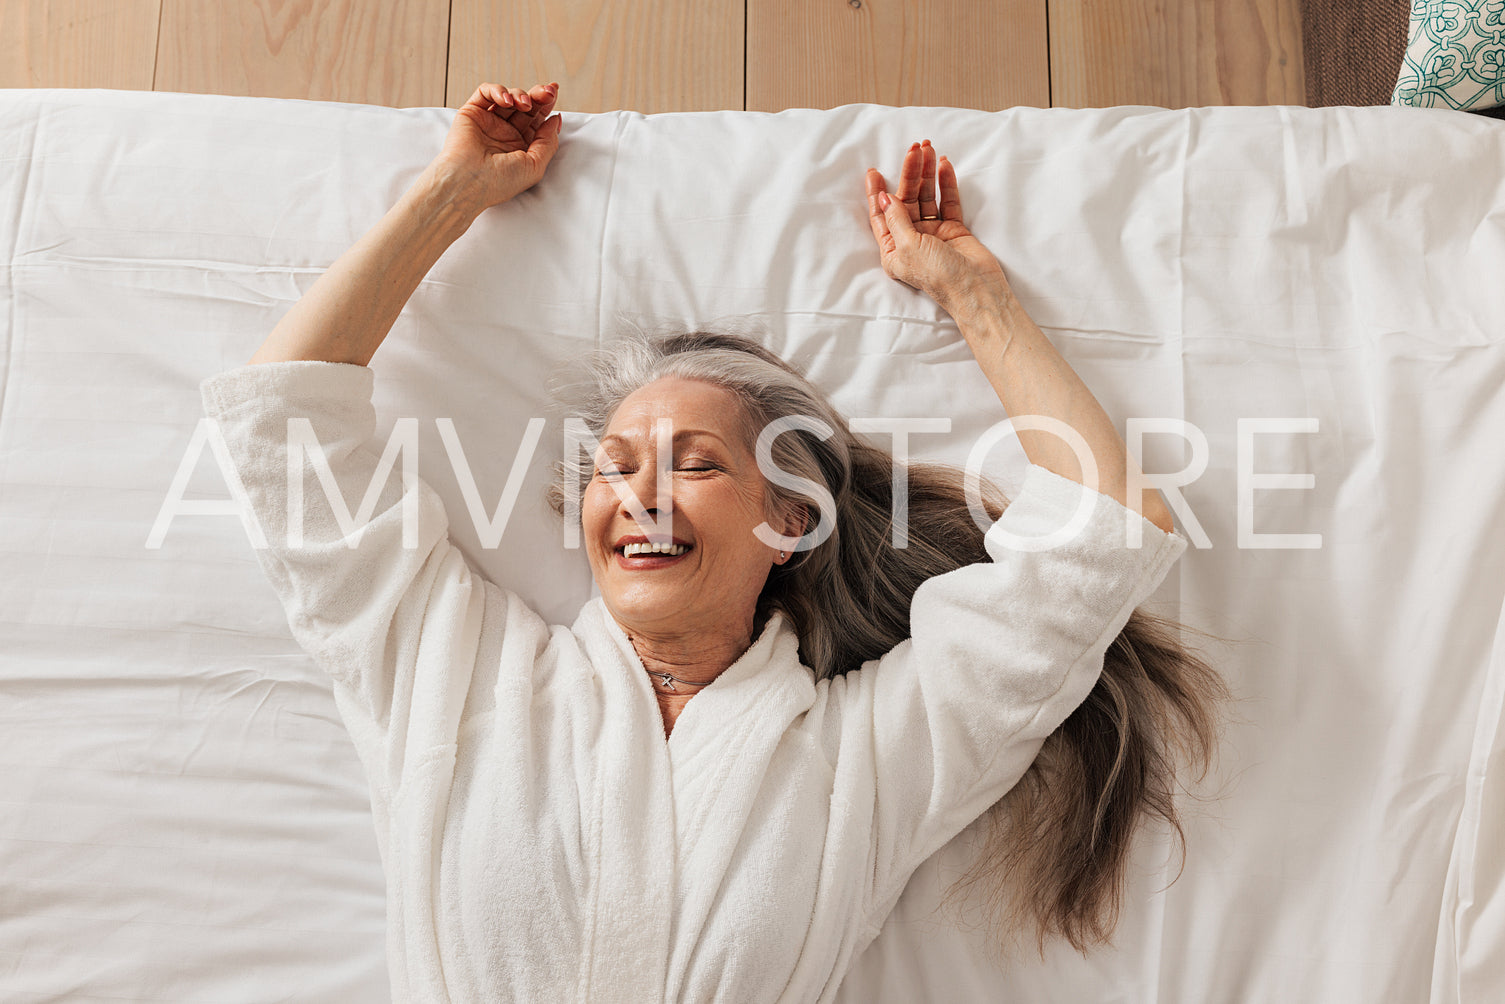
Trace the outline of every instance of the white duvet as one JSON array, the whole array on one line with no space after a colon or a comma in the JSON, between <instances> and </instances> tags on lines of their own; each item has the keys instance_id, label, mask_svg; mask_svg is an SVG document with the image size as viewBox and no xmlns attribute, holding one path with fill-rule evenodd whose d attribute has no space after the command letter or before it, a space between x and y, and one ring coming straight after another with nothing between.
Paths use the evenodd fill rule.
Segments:
<instances>
[{"instance_id":1,"label":"white duvet","mask_svg":"<svg viewBox=\"0 0 1505 1004\"><path fill-rule=\"evenodd\" d=\"M1440 110L1251 108L980 111L852 106L780 113L566 114L561 150L541 186L481 219L431 273L373 362L381 442L397 416L419 416L419 471L445 501L455 541L475 568L566 623L591 593L584 556L565 553L541 492L563 441L542 387L556 364L626 326L737 325L808 369L850 417L948 417L952 431L911 437L916 456L960 463L1002 413L954 327L931 301L882 275L866 223L861 172L874 165L892 178L906 144L927 137L956 164L970 224L1001 260L1026 306L1129 436L1143 428L1142 466L1187 483L1167 493L1191 547L1147 606L1228 639L1205 649L1241 698L1217 768L1188 803L1186 867L1165 832L1146 830L1135 850L1115 946L1083 958L1065 947L998 965L975 928L976 904L936 909L981 834L968 830L923 865L841 991L844 1001L1489 1001L1505 998L1505 281L1505 135L1496 123ZM104 91L5 91L0 103L0 764L0 1001L384 1001L383 884L363 775L324 678L297 645L235 517L191 505L229 495L199 426L201 378L245 361L284 310L395 200L440 144L450 111ZM486 530L533 417L548 418L498 546L485 547ZM1010 439L991 451L991 471L1015 488L1024 458ZM439 418L451 419L475 488L447 449Z\"/></svg>"}]
</instances>

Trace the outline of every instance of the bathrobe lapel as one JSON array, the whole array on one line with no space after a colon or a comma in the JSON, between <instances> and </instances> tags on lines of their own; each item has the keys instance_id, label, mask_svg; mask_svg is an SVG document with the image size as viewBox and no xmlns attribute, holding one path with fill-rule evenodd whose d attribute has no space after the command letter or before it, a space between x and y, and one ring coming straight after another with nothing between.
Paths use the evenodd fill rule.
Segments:
<instances>
[{"instance_id":1,"label":"bathrobe lapel","mask_svg":"<svg viewBox=\"0 0 1505 1004\"><path fill-rule=\"evenodd\" d=\"M755 643L713 682L696 693L681 712L665 744L673 788L677 872L667 999L679 999L683 992L682 981L708 927L712 913L748 827L756 801L769 774L769 766L792 721L811 707L815 693L813 674L799 664L796 634L780 614L774 613ZM651 683L624 634L617 630L649 698L655 721L659 717Z\"/></svg>"},{"instance_id":2,"label":"bathrobe lapel","mask_svg":"<svg viewBox=\"0 0 1505 1004\"><path fill-rule=\"evenodd\" d=\"M582 808L597 868L592 899L587 905L582 981L577 1000L631 1004L665 1000L668 958L664 948L672 936L673 892L676 880L673 791L661 717L650 683L629 646L598 597L585 605L572 629L585 648L601 697L598 737L592 756L596 763L593 791L582 792Z\"/></svg>"},{"instance_id":3,"label":"bathrobe lapel","mask_svg":"<svg viewBox=\"0 0 1505 1004\"><path fill-rule=\"evenodd\" d=\"M811 707L816 693L812 673L800 665L796 634L780 614L774 613L750 649L687 703L667 741L654 689L631 643L597 597L583 609L575 629L586 645L604 694L599 831L601 868L591 969L591 999L602 1000L625 984L623 973L634 972L641 988L657 987L652 999L673 997L676 988L665 985L666 971L683 973L704 924L745 829L769 763L792 721Z\"/></svg>"},{"instance_id":4,"label":"bathrobe lapel","mask_svg":"<svg viewBox=\"0 0 1505 1004\"><path fill-rule=\"evenodd\" d=\"M676 823L681 862L687 862L709 851L719 859L724 856L714 849L724 844L727 857L741 831L772 754L796 716L809 708L814 696L813 674L799 666L796 636L781 615L775 612L756 642L716 680L696 694L682 710L668 741L677 816Z\"/></svg>"}]
</instances>

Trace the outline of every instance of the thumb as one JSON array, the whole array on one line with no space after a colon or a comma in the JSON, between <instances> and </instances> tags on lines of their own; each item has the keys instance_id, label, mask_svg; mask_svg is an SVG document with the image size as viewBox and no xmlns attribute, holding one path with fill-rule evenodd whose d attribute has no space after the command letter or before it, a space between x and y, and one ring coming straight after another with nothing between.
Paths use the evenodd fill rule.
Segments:
<instances>
[{"instance_id":1,"label":"thumb","mask_svg":"<svg viewBox=\"0 0 1505 1004\"><path fill-rule=\"evenodd\" d=\"M912 236L917 232L907 210L901 202L891 197L886 192L880 196L880 203L886 203L883 207L883 212L891 234L897 241L902 236Z\"/></svg>"},{"instance_id":2,"label":"thumb","mask_svg":"<svg viewBox=\"0 0 1505 1004\"><path fill-rule=\"evenodd\" d=\"M533 156L539 167L540 173L546 168L559 148L559 138L562 125L561 115L555 114L545 121L536 133L528 149L529 154Z\"/></svg>"}]
</instances>

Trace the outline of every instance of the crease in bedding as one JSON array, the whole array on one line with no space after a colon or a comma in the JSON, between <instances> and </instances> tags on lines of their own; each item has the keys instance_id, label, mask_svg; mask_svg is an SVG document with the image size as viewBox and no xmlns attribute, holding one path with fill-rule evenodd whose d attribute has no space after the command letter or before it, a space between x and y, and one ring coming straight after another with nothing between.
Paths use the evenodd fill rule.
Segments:
<instances>
[{"instance_id":1,"label":"crease in bedding","mask_svg":"<svg viewBox=\"0 0 1505 1004\"><path fill-rule=\"evenodd\" d=\"M1065 948L999 965L978 931L938 910L980 834L966 830L922 862L834 995L841 1004L925 1000L1472 1002L1505 998L1505 839L1500 829L1501 586L1505 469L1494 430L1505 428L1505 133L1468 115L1399 108L1015 109L1001 112L855 105L820 112L566 115L564 142L546 185L477 222L435 267L376 358L377 446L404 416L427 429L418 460L469 567L562 624L590 599L587 570L567 554L541 495L561 437L547 424L499 548L483 548L431 421L453 419L483 501L494 505L529 421L545 414L549 374L630 320L655 328L748 321L828 390L847 416L948 417L951 433L913 437L914 458L958 464L1000 416L996 399L943 315L876 267L861 194L864 167L890 172L904 144L925 137L956 162L969 222L1006 267L1018 294L1122 429L1129 417L1178 417L1207 434L1208 467L1181 491L1204 531L1145 604L1223 638L1206 650L1240 698L1219 765L1188 805L1185 872L1163 832L1135 844L1116 943L1085 958ZM242 364L294 297L383 210L427 159L453 112L144 92L0 90L0 338L0 761L0 899L0 999L241 1002L390 999L384 883L371 794L356 745L337 727L333 684L299 648L235 518L182 514L156 550L142 546L196 426L199 379ZM1256 492L1257 531L1322 534L1319 550L1238 548L1238 420L1319 419L1319 429L1258 438L1256 472L1314 475L1312 487ZM1150 434L1141 460L1146 472L1178 472L1190 459L1184 436ZM223 501L228 491L213 459L199 458L184 498ZM999 446L987 469L1012 496L1026 474L1015 446Z\"/></svg>"}]
</instances>

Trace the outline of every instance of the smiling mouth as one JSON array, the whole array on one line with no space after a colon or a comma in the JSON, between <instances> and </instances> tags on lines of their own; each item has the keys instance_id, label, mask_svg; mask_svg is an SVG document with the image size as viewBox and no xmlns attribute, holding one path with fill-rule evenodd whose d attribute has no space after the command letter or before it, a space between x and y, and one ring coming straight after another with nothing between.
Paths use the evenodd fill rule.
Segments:
<instances>
[{"instance_id":1,"label":"smiling mouth","mask_svg":"<svg viewBox=\"0 0 1505 1004\"><path fill-rule=\"evenodd\" d=\"M654 556L667 556L676 557L682 555L690 550L689 546L681 544L629 543L617 551L625 557Z\"/></svg>"}]
</instances>

